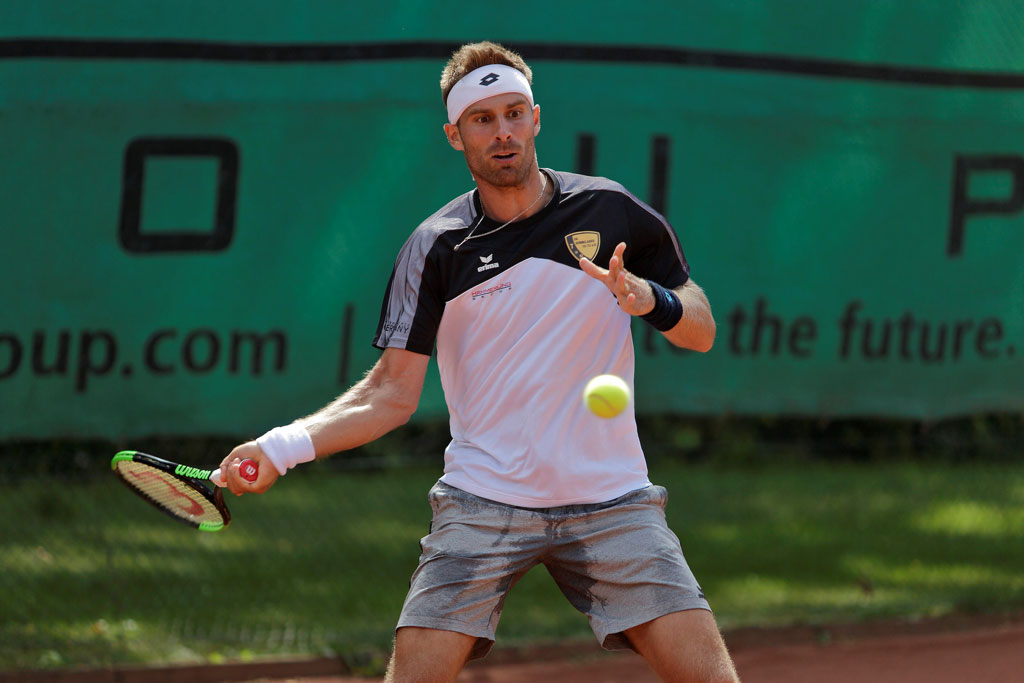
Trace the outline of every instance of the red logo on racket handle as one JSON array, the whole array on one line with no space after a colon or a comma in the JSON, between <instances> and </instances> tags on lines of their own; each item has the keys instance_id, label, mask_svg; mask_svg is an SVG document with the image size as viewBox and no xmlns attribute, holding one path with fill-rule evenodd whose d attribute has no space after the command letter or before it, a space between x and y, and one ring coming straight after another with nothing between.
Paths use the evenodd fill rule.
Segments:
<instances>
[{"instance_id":1,"label":"red logo on racket handle","mask_svg":"<svg viewBox=\"0 0 1024 683\"><path fill-rule=\"evenodd\" d=\"M251 459L244 459L239 466L239 472L244 479L250 482L255 482L258 477L258 467L255 461Z\"/></svg>"}]
</instances>

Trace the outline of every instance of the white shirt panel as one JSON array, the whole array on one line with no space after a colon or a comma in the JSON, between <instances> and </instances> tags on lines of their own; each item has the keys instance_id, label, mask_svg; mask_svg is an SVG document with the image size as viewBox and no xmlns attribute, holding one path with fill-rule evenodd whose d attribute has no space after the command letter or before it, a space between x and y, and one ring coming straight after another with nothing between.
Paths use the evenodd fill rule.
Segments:
<instances>
[{"instance_id":1,"label":"white shirt panel","mask_svg":"<svg viewBox=\"0 0 1024 683\"><path fill-rule=\"evenodd\" d=\"M452 441L445 453L445 482L476 495L512 505L539 507L602 502L650 484L636 428L632 402L621 415L607 420L593 415L582 402L582 388L595 375L609 373L621 376L633 390L634 360L629 315L621 311L607 287L578 270L546 259L529 258L447 302L437 335L438 365L451 419Z\"/></svg>"}]
</instances>

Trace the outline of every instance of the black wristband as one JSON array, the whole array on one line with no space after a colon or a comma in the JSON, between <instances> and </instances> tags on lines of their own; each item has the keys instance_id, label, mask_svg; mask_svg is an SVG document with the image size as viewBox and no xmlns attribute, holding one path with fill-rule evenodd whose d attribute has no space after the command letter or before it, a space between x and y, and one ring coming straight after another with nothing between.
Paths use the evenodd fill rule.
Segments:
<instances>
[{"instance_id":1,"label":"black wristband","mask_svg":"<svg viewBox=\"0 0 1024 683\"><path fill-rule=\"evenodd\" d=\"M679 322L683 313L683 307L677 295L672 291L651 280L647 280L652 290L655 302L652 310L640 317L658 330L663 332L671 329Z\"/></svg>"}]
</instances>

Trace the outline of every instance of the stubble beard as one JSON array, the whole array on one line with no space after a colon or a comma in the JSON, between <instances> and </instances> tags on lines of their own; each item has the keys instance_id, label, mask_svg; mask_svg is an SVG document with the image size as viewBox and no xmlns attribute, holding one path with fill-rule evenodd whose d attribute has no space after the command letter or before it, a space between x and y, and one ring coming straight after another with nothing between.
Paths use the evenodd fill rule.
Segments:
<instances>
[{"instance_id":1,"label":"stubble beard","mask_svg":"<svg viewBox=\"0 0 1024 683\"><path fill-rule=\"evenodd\" d=\"M523 185L527 183L531 173L536 165L536 155L533 140L532 139L512 150L518 153L515 164L497 166L490 156L496 152L493 148L489 149L482 154L466 155L467 164L477 182L484 182L495 187L509 188Z\"/></svg>"}]
</instances>

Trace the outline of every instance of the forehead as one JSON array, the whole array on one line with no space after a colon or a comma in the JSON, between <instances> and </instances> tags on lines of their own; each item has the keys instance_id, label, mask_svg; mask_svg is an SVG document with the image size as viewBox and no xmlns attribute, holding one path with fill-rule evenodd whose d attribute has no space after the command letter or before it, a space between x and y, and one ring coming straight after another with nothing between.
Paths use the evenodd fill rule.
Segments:
<instances>
[{"instance_id":1,"label":"forehead","mask_svg":"<svg viewBox=\"0 0 1024 683\"><path fill-rule=\"evenodd\" d=\"M489 97L478 101L469 106L466 110L463 115L504 110L520 105L529 106L529 101L522 93L506 93Z\"/></svg>"}]
</instances>

